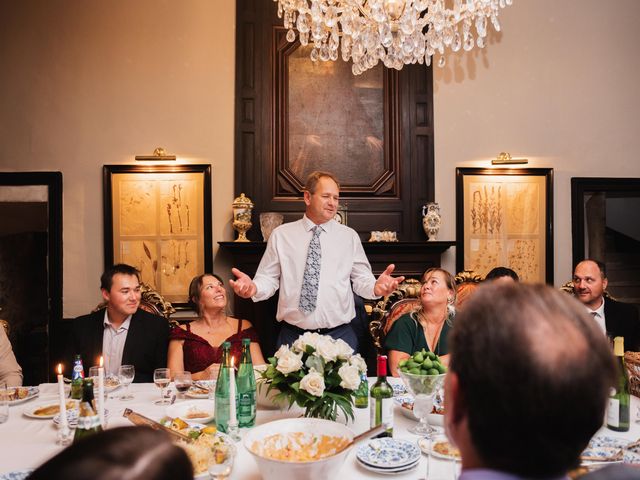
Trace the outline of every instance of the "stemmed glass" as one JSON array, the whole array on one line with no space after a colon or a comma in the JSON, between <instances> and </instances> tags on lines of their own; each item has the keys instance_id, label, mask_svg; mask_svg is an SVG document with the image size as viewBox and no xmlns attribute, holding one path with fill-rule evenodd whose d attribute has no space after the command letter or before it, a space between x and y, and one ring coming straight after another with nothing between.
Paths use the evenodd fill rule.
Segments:
<instances>
[{"instance_id":1,"label":"stemmed glass","mask_svg":"<svg viewBox=\"0 0 640 480\"><path fill-rule=\"evenodd\" d=\"M420 420L419 424L408 429L409 432L419 435L428 437L436 430L428 424L428 417L432 410L434 397L436 393L443 383L446 374L434 375L422 375L409 373L400 371L399 373L409 391L414 397L414 413Z\"/></svg>"},{"instance_id":2,"label":"stemmed glass","mask_svg":"<svg viewBox=\"0 0 640 480\"><path fill-rule=\"evenodd\" d=\"M166 405L170 403L170 400L164 397L164 388L168 386L171 380L170 372L170 368L159 368L154 370L153 376L155 385L160 388L161 394L160 400L153 401L155 405Z\"/></svg>"},{"instance_id":3,"label":"stemmed glass","mask_svg":"<svg viewBox=\"0 0 640 480\"><path fill-rule=\"evenodd\" d=\"M192 385L192 377L190 372L185 371L183 372L179 372L175 374L174 379L175 386L177 391L178 391L181 398L184 398L186 392Z\"/></svg>"},{"instance_id":4,"label":"stemmed glass","mask_svg":"<svg viewBox=\"0 0 640 480\"><path fill-rule=\"evenodd\" d=\"M129 393L129 387L133 380L135 376L135 369L133 365L121 365L118 371L118 375L120 382L124 387L123 395L119 396L120 400L130 400L135 397Z\"/></svg>"}]
</instances>

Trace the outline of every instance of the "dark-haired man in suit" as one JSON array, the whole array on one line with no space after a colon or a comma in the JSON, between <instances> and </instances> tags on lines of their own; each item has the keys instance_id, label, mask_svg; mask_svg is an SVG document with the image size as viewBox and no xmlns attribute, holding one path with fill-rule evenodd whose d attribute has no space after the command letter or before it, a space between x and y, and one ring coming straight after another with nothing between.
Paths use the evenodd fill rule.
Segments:
<instances>
[{"instance_id":1,"label":"dark-haired man in suit","mask_svg":"<svg viewBox=\"0 0 640 480\"><path fill-rule=\"evenodd\" d=\"M586 259L579 263L575 268L573 278L573 287L575 297L586 306L589 312L605 334L610 337L623 336L625 341L625 350L640 351L640 321L638 309L633 305L616 301L603 295L608 283L605 264L596 260Z\"/></svg>"},{"instance_id":2,"label":"dark-haired man in suit","mask_svg":"<svg viewBox=\"0 0 640 480\"><path fill-rule=\"evenodd\" d=\"M104 272L101 278L101 291L107 307L77 318L73 322L69 351L69 355L81 354L86 371L92 365L96 364L100 355L104 357L106 373L117 375L120 365L128 364L135 366L135 375L134 382L153 382L153 369L166 367L168 342L169 325L166 319L149 313L139 308L141 299L139 273L134 267L124 264L119 264L111 267Z\"/></svg>"}]
</instances>

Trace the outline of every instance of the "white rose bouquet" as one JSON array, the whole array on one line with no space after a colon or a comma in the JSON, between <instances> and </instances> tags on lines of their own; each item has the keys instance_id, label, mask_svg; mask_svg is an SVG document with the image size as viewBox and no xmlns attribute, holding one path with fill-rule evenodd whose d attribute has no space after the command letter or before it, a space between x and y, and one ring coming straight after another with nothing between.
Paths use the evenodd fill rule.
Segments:
<instances>
[{"instance_id":1,"label":"white rose bouquet","mask_svg":"<svg viewBox=\"0 0 640 480\"><path fill-rule=\"evenodd\" d=\"M353 419L353 397L360 384L361 373L366 373L366 364L360 355L354 355L352 350L346 342L311 332L307 332L296 340L291 347L284 345L270 358L268 367L261 375L270 392L273 389L279 391L275 398L276 401L287 400L290 406L297 404L305 409L304 416L335 420L339 409L344 413L345 417Z\"/></svg>"}]
</instances>

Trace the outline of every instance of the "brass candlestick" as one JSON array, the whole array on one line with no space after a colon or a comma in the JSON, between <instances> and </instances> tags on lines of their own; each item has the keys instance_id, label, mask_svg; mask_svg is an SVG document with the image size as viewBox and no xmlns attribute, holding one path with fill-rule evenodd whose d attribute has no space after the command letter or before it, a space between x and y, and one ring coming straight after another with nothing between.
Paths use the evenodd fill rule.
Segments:
<instances>
[{"instance_id":1,"label":"brass candlestick","mask_svg":"<svg viewBox=\"0 0 640 480\"><path fill-rule=\"evenodd\" d=\"M233 221L232 226L238 233L238 237L234 242L246 242L250 241L246 238L246 233L252 226L251 218L254 205L251 200L242 193L241 195L235 199L232 204L233 212Z\"/></svg>"}]
</instances>

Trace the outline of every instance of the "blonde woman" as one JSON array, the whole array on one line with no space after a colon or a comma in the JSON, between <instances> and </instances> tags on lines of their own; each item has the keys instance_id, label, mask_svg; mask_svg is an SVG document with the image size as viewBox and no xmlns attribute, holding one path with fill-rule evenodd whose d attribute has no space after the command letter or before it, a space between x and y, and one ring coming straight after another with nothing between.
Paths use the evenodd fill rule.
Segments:
<instances>
[{"instance_id":1,"label":"blonde woman","mask_svg":"<svg viewBox=\"0 0 640 480\"><path fill-rule=\"evenodd\" d=\"M240 360L242 338L251 338L250 348L253 364L265 364L258 340L257 333L249 321L237 319L226 314L227 294L222 279L215 274L202 274L192 280L189 289L189 299L198 313L198 318L188 324L173 328L169 336L168 366L172 372L190 371L194 380L216 378L222 354L221 344L225 341L231 342L231 355L235 360L235 366Z\"/></svg>"},{"instance_id":2,"label":"blonde woman","mask_svg":"<svg viewBox=\"0 0 640 480\"><path fill-rule=\"evenodd\" d=\"M388 351L390 371L393 376L398 376L398 363L402 360L407 359L416 351L424 349L439 355L444 365L448 364L449 358L447 340L448 335L453 325L453 320L455 313L454 305L456 296L456 286L454 277L448 272L439 268L431 268L424 273L422 286L420 292L420 305L417 309L398 318L393 324L385 339L385 347Z\"/></svg>"}]
</instances>

